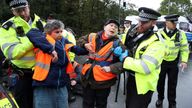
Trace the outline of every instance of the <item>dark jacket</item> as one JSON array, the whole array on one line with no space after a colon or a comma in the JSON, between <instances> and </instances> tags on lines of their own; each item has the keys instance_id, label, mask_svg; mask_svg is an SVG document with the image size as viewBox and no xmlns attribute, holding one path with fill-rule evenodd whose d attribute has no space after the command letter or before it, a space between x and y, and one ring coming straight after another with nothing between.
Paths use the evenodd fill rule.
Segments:
<instances>
[{"instance_id":1,"label":"dark jacket","mask_svg":"<svg viewBox=\"0 0 192 108\"><path fill-rule=\"evenodd\" d=\"M116 78L110 80L104 81L95 81L95 79L94 79L92 70L91 68L91 72L89 76L89 79L85 79L83 75L82 76L82 82L84 86L87 86L88 83L91 87L91 88L96 89L108 88L112 86L116 82ZM114 55L114 59L110 62L105 61L99 62L96 61L95 63L96 65L100 65L101 67L104 66L110 66L112 71L112 73L118 73L123 72L122 65L122 64L123 63L119 62L119 58L115 56ZM119 40L120 39L116 36L110 38L104 41L102 38L102 35L104 31L101 31L97 33L96 42L96 51L98 51L103 47L109 42L111 41L115 41ZM77 42L78 45L82 47L84 47L84 44L88 43L88 35L86 36L84 36L80 38ZM124 50L125 48L125 46L119 41L118 41L118 45L116 46L122 46ZM87 63L91 63L93 62L92 60L88 60Z\"/></svg>"},{"instance_id":2,"label":"dark jacket","mask_svg":"<svg viewBox=\"0 0 192 108\"><path fill-rule=\"evenodd\" d=\"M39 48L43 51L47 53L51 53L54 50L58 53L58 61L54 63L52 61L51 63L49 72L47 78L43 81L38 81L34 80L33 82L33 86L38 86L55 87L60 87L64 86L68 83L69 79L68 75L66 73L66 67L68 63L69 62L67 57L66 52L64 49L66 44L67 44L71 43L65 38L61 38L63 39L56 41L55 46L55 47L53 50L53 46L50 44L46 42L48 42L45 38L45 34L37 30L31 29L27 34L27 35L32 43L33 43L33 45ZM71 51L78 55L84 55L88 54L88 51L84 49L77 46L73 46L71 49Z\"/></svg>"}]
</instances>

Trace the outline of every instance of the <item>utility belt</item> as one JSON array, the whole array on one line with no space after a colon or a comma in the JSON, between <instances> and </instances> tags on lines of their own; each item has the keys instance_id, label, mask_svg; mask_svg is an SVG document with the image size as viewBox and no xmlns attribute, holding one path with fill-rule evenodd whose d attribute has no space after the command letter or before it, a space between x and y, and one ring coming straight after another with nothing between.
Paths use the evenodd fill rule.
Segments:
<instances>
[{"instance_id":1,"label":"utility belt","mask_svg":"<svg viewBox=\"0 0 192 108\"><path fill-rule=\"evenodd\" d=\"M10 63L6 72L7 72L7 74L3 80L1 80L5 83L3 83L6 87L10 88L15 87L15 86L17 83L19 79L27 78L28 79L32 79L33 72L32 69L27 69L19 68L13 64L11 63Z\"/></svg>"},{"instance_id":2,"label":"utility belt","mask_svg":"<svg viewBox=\"0 0 192 108\"><path fill-rule=\"evenodd\" d=\"M26 68L26 69L24 68L20 68L13 64L11 64L11 66L13 73L15 73L22 77L23 76L30 76L30 78L33 73L32 69Z\"/></svg>"},{"instance_id":3,"label":"utility belt","mask_svg":"<svg viewBox=\"0 0 192 108\"><path fill-rule=\"evenodd\" d=\"M179 57L181 56L176 56L178 57L174 60L173 61L169 61L163 60L162 65L163 66L167 66L165 67L169 66L176 65L179 63Z\"/></svg>"}]
</instances>

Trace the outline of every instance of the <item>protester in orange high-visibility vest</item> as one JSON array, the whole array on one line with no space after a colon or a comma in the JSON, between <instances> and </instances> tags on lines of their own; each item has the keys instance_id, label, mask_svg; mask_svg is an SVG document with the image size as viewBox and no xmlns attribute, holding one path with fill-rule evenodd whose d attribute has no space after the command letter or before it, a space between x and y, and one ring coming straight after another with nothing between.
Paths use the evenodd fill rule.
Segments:
<instances>
[{"instance_id":1,"label":"protester in orange high-visibility vest","mask_svg":"<svg viewBox=\"0 0 192 108\"><path fill-rule=\"evenodd\" d=\"M33 76L34 98L34 107L37 108L44 108L48 106L52 108L68 108L68 94L67 90L66 85L70 81L67 74L70 74L71 78L72 77L71 72L74 72L72 65L70 62L68 55L68 51L72 51L76 54L88 54L88 51L84 49L77 46L75 46L62 36L62 32L64 28L64 24L61 21L57 20L49 20L46 25L45 24L44 30L46 34L43 34L42 32L36 29L33 29L28 32L27 35L36 48L35 50L36 56L36 63L34 72ZM44 43L46 41L41 37L43 37L46 35L46 39L53 45L51 46L50 46Z\"/></svg>"},{"instance_id":2,"label":"protester in orange high-visibility vest","mask_svg":"<svg viewBox=\"0 0 192 108\"><path fill-rule=\"evenodd\" d=\"M123 45L120 40L119 40L117 35L118 31L119 24L116 20L110 19L104 25L104 30L97 33L91 33L87 36L81 37L78 41L77 39L77 44L81 44L79 45L85 47L89 50L88 61L83 65L82 72L83 95L83 108L106 108L107 106L107 99L109 95L111 87L111 86L115 84L116 80L116 75L111 72L117 70L122 67L121 66L118 62L120 63L118 57L114 56L113 51L113 49L119 46ZM110 66L110 68L105 69L101 68L104 66Z\"/></svg>"}]
</instances>

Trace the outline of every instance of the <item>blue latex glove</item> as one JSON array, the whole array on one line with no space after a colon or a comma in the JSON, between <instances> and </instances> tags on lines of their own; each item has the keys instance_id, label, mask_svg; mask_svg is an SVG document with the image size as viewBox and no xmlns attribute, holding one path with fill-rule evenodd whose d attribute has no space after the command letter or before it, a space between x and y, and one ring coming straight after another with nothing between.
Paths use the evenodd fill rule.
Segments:
<instances>
[{"instance_id":1,"label":"blue latex glove","mask_svg":"<svg viewBox=\"0 0 192 108\"><path fill-rule=\"evenodd\" d=\"M123 53L123 49L119 46L115 48L113 52L114 52L114 55L118 57Z\"/></svg>"},{"instance_id":2,"label":"blue latex glove","mask_svg":"<svg viewBox=\"0 0 192 108\"><path fill-rule=\"evenodd\" d=\"M119 60L122 62L128 55L128 50L126 50L119 56Z\"/></svg>"}]
</instances>

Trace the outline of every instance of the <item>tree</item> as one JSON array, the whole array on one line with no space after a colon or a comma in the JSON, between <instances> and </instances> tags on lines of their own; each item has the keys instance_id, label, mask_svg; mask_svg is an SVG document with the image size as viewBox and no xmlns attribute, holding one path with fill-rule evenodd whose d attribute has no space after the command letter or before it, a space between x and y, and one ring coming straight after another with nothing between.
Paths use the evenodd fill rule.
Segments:
<instances>
[{"instance_id":1,"label":"tree","mask_svg":"<svg viewBox=\"0 0 192 108\"><path fill-rule=\"evenodd\" d=\"M75 31L78 36L81 36L91 32L96 32L103 29L104 22L108 19L111 18L118 20L119 18L119 4L113 0L28 0L30 4L31 13L35 13L45 20L46 20L49 14L53 14L54 18L60 20L64 22L65 26L70 27ZM0 21L2 20L4 21L10 18L12 15L8 5L5 5L5 0L2 0L4 1L0 3L1 10L0 8ZM120 6L120 19L124 19L125 16L139 14L132 8L136 7L132 4L128 4L127 7L129 8L124 9L123 6ZM44 4L45 5L40 5L40 4Z\"/></svg>"},{"instance_id":2,"label":"tree","mask_svg":"<svg viewBox=\"0 0 192 108\"><path fill-rule=\"evenodd\" d=\"M162 14L166 14L164 15L169 14L173 14L186 15L190 14L190 13L192 9L192 5L190 1L191 0L163 0L161 3L161 5L159 9L159 10L161 13Z\"/></svg>"}]
</instances>

